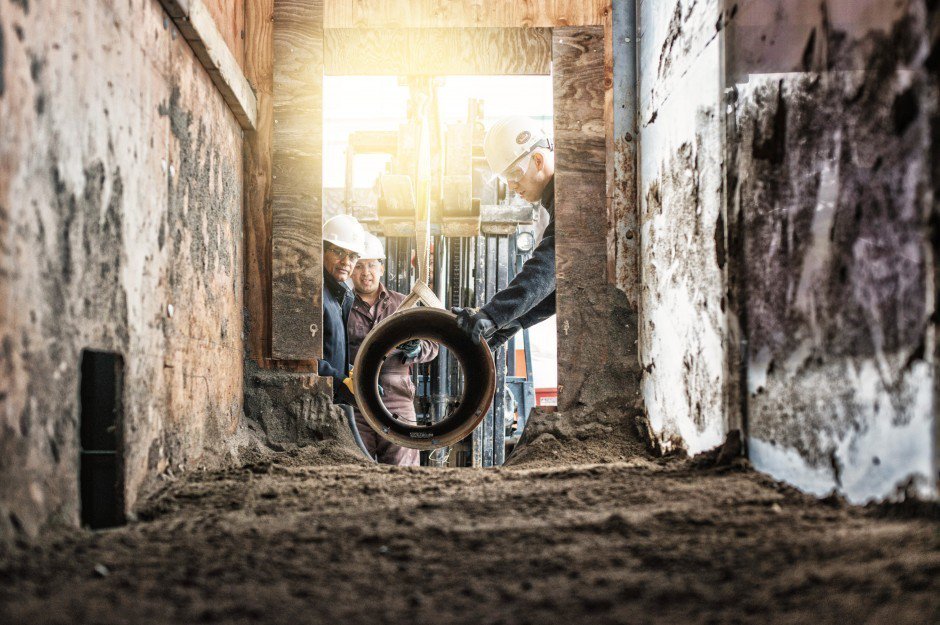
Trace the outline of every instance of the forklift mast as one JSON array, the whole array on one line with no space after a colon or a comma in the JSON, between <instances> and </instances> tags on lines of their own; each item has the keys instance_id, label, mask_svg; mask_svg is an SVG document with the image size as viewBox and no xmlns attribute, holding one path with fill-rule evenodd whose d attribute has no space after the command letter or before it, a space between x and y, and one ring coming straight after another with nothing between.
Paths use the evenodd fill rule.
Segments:
<instances>
[{"instance_id":1,"label":"forklift mast","mask_svg":"<svg viewBox=\"0 0 940 625\"><path fill-rule=\"evenodd\" d=\"M483 152L483 100L469 99L466 121L443 126L439 115L437 91L442 79L422 76L399 79L409 87L408 119L396 131L359 131L349 134L343 208L358 219L369 231L384 239L387 257L384 284L391 290L408 294L418 277L416 253L415 226L419 148L416 140L422 123L427 123L430 152L430 170L431 253L429 285L446 307L481 307L498 291L506 287L534 249L537 206L512 195L488 167ZM515 353L518 335L496 351L496 391L491 408L471 436L452 447L422 453L422 464L441 466L499 466L519 436L535 400L529 330L522 330L525 370L517 372ZM442 345L437 360L413 367L418 424L432 424L445 418L460 403L463 376L455 357ZM378 200L373 206L358 202L352 186L355 157L365 154L387 154L391 157L387 170L375 183Z\"/></svg>"}]
</instances>

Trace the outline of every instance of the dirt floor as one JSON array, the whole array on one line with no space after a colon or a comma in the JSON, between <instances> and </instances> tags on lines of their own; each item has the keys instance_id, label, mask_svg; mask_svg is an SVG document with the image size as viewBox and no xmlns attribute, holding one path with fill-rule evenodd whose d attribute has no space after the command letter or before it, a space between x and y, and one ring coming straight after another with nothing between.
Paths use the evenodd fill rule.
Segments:
<instances>
[{"instance_id":1,"label":"dirt floor","mask_svg":"<svg viewBox=\"0 0 940 625\"><path fill-rule=\"evenodd\" d=\"M658 458L646 452L629 411L609 404L598 411L543 418L509 466L497 469L398 468L368 465L324 440L293 451L259 454L243 468L193 474L172 483L152 500L139 522L104 532L73 531L50 534L41 544L9 547L0 559L0 623L10 623L558 623L940 623L940 524L934 504L917 503L856 508L832 498L820 502L755 472L732 454L703 456L696 459Z\"/></svg>"}]
</instances>

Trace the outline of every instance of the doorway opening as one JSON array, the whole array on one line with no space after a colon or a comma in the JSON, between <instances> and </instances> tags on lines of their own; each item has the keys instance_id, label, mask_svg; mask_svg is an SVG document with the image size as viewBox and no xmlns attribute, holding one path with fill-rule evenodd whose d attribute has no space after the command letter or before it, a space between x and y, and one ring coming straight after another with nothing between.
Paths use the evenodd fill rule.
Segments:
<instances>
[{"instance_id":1,"label":"doorway opening","mask_svg":"<svg viewBox=\"0 0 940 625\"><path fill-rule=\"evenodd\" d=\"M385 288L407 294L418 277L413 198L413 171L418 157L412 140L416 108L429 101L431 181L431 244L429 285L446 307L479 307L508 284L534 249L538 236L539 208L511 192L488 168L481 148L485 130L505 115L525 115L542 123L545 133L552 134L553 116L552 77L548 75L522 76L324 76L323 221L340 214L352 215L381 240L387 257L382 282ZM554 317L515 335L494 353L498 378L493 405L476 431L459 445L436 453L422 451L422 464L456 466L500 466L517 441L532 408L552 405L557 397L557 347ZM415 409L419 426L437 423L452 413L460 399L463 381L456 358L442 345L436 360L412 367Z\"/></svg>"}]
</instances>

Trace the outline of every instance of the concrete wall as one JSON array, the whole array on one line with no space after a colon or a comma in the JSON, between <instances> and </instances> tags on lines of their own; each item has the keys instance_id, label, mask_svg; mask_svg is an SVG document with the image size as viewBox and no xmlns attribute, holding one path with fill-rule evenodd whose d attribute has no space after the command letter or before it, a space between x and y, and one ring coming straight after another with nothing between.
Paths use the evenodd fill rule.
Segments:
<instances>
[{"instance_id":1,"label":"concrete wall","mask_svg":"<svg viewBox=\"0 0 940 625\"><path fill-rule=\"evenodd\" d=\"M934 493L934 398L933 261L928 223L932 203L929 122L936 109L936 76L928 76L925 2L779 0L741 3L729 34L729 83L737 94L728 140L737 146L729 165L736 184L733 197L744 223L744 304L748 341L748 447L755 466L820 495L835 488L855 502L889 496L911 479L922 493Z\"/></svg>"},{"instance_id":2,"label":"concrete wall","mask_svg":"<svg viewBox=\"0 0 940 625\"><path fill-rule=\"evenodd\" d=\"M665 447L682 446L693 453L718 443L729 429L745 430L750 458L758 468L819 495L835 489L856 502L887 497L912 484L921 494L936 494L935 268L929 221L937 182L937 17L924 2L827 1L792 0L731 2L685 0L638 3L639 191L641 230L641 359L645 369L643 391L650 422Z\"/></svg>"},{"instance_id":3,"label":"concrete wall","mask_svg":"<svg viewBox=\"0 0 940 625\"><path fill-rule=\"evenodd\" d=\"M155 0L46 3L24 0L0 0L0 346L0 536L20 531L33 536L45 524L78 522L79 351L90 348L121 352L125 360L123 436L127 508L161 474L216 461L225 450L224 438L234 431L241 409L242 384L241 227L242 195L241 130L201 66Z\"/></svg>"},{"instance_id":4,"label":"concrete wall","mask_svg":"<svg viewBox=\"0 0 940 625\"><path fill-rule=\"evenodd\" d=\"M644 374L642 389L649 421L666 449L683 446L692 454L712 447L723 441L735 403L729 399L734 384L724 343L727 337L725 260L722 194L722 133L719 74L721 54L715 26L719 9L717 0L668 2L643 0L637 3L639 164L638 185L640 213L640 353Z\"/></svg>"}]
</instances>

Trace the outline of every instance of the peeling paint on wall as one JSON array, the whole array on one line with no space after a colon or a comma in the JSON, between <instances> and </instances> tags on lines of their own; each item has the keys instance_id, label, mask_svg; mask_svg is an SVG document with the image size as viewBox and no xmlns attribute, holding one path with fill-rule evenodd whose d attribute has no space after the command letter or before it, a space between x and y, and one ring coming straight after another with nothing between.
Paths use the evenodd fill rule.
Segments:
<instances>
[{"instance_id":1,"label":"peeling paint on wall","mask_svg":"<svg viewBox=\"0 0 940 625\"><path fill-rule=\"evenodd\" d=\"M928 69L937 44L926 36L937 9L914 1L896 3L790 0L719 3L678 0L668 3L639 2L639 48L641 248L641 354L645 405L657 437L694 452L718 443L737 417L746 426L750 456L756 466L811 492L824 495L834 489L857 503L913 490L924 495L936 495L935 259L929 222L936 164L936 74Z\"/></svg>"},{"instance_id":2,"label":"peeling paint on wall","mask_svg":"<svg viewBox=\"0 0 940 625\"><path fill-rule=\"evenodd\" d=\"M712 32L697 28L707 17L699 12L717 10L714 3L677 2L671 7L643 2L640 9L641 48L640 85L642 108L640 115L640 169L641 235L640 248L642 269L640 343L644 400L651 426L665 448L682 447L693 454L721 444L727 431L729 373L724 343L726 333L721 190L722 182L719 71L719 48Z\"/></svg>"},{"instance_id":3,"label":"peeling paint on wall","mask_svg":"<svg viewBox=\"0 0 940 625\"><path fill-rule=\"evenodd\" d=\"M934 440L934 333L931 325L933 269L926 220L929 213L929 135L922 109L931 106L927 75L922 68L925 17L920 3L793 2L744 3L741 27L730 31L736 95L733 133L726 139L737 144L733 178L739 181L734 193L744 220L749 448L755 466L818 495L835 489L854 502L889 497L912 486L923 495L935 495ZM790 46L779 39L788 34Z\"/></svg>"}]
</instances>

